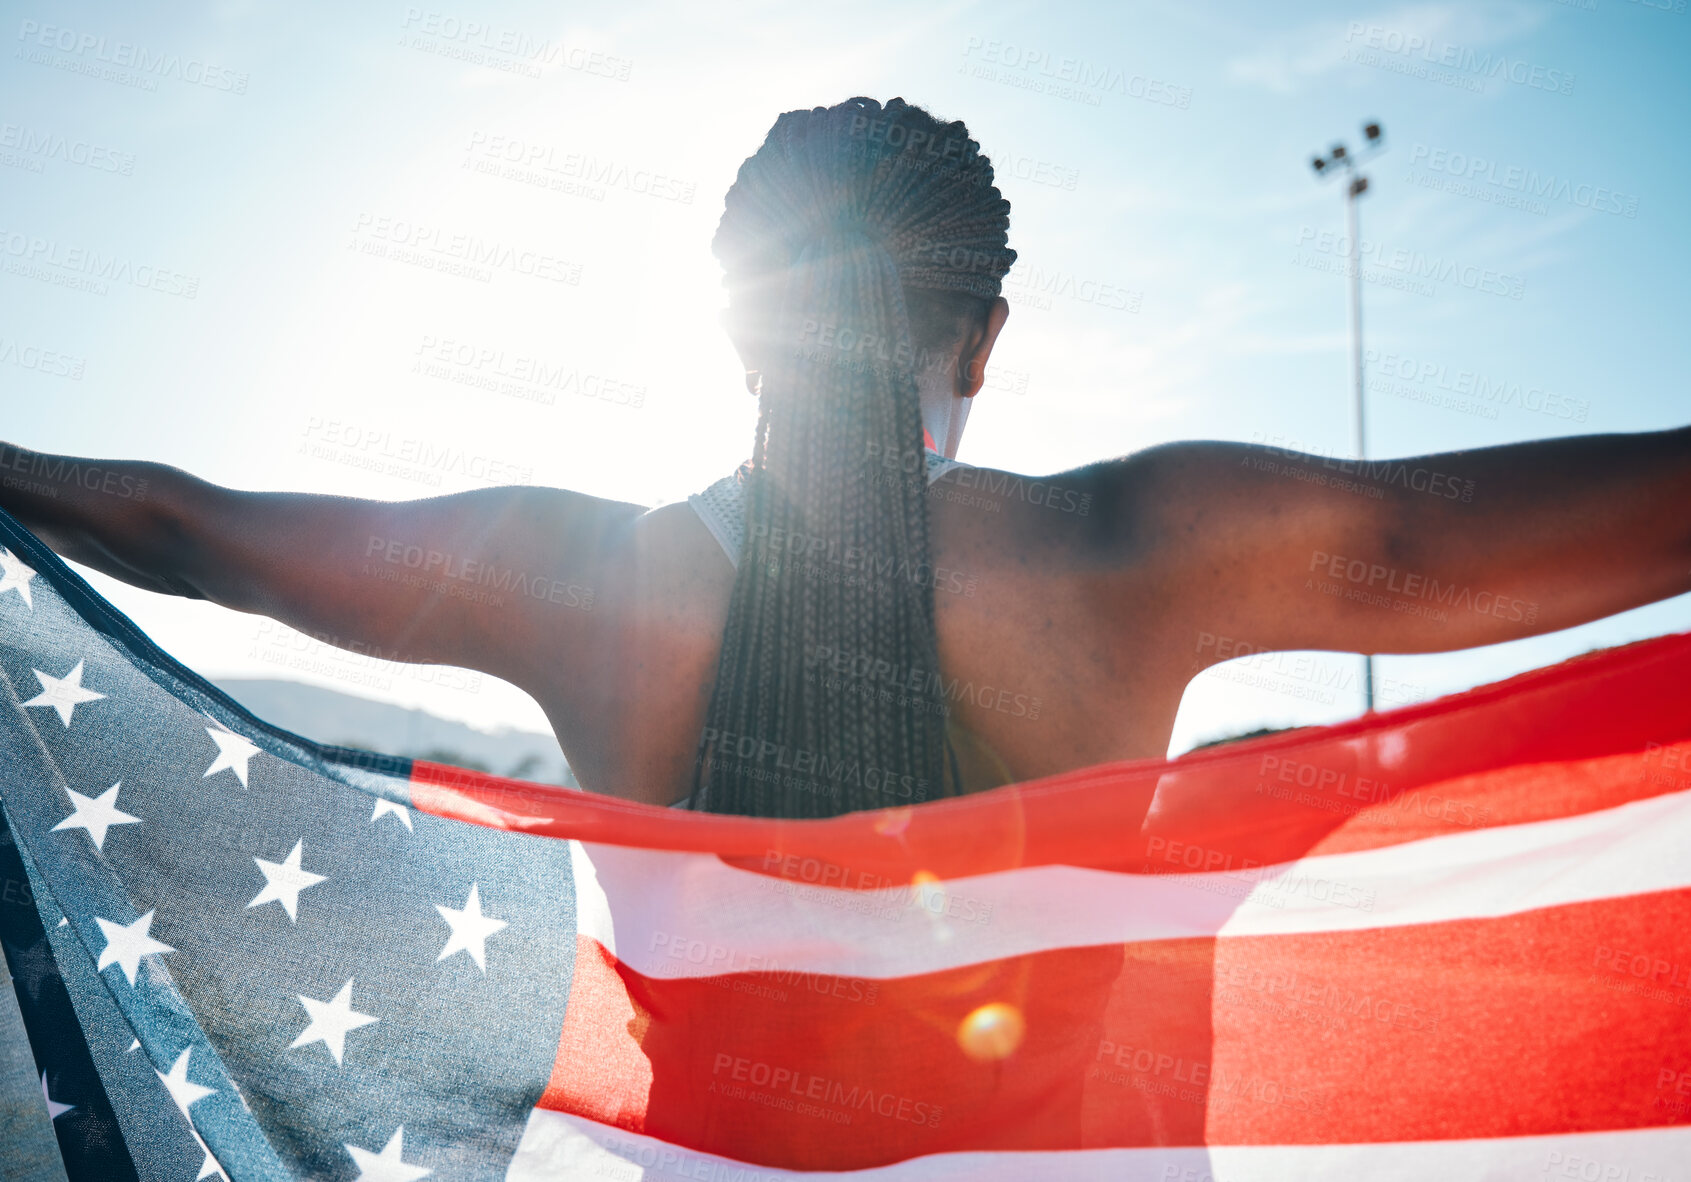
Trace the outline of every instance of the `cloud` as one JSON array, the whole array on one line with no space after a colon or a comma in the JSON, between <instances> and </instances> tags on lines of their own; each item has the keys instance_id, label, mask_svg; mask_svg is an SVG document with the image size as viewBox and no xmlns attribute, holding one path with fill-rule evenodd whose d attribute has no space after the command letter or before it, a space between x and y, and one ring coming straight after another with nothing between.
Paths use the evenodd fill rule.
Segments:
<instances>
[{"instance_id":1,"label":"cloud","mask_svg":"<svg viewBox=\"0 0 1691 1182\"><path fill-rule=\"evenodd\" d=\"M1364 48L1380 39L1396 46L1415 39L1435 51L1448 44L1473 50L1521 36L1540 26L1545 16L1542 9L1519 3L1482 10L1443 4L1411 4L1368 17L1314 22L1292 32L1268 35L1257 48L1227 62L1227 71L1232 80L1285 95L1302 91L1311 82L1348 64L1344 55L1347 47Z\"/></svg>"}]
</instances>

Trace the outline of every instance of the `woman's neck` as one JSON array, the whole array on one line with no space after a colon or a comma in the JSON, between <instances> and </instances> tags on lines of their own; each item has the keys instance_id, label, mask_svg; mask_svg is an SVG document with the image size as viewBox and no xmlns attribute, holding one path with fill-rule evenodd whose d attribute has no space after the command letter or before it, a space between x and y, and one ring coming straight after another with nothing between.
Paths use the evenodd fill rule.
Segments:
<instances>
[{"instance_id":1,"label":"woman's neck","mask_svg":"<svg viewBox=\"0 0 1691 1182\"><path fill-rule=\"evenodd\" d=\"M955 459L972 400L956 394L923 391L921 406L926 446L950 459Z\"/></svg>"}]
</instances>

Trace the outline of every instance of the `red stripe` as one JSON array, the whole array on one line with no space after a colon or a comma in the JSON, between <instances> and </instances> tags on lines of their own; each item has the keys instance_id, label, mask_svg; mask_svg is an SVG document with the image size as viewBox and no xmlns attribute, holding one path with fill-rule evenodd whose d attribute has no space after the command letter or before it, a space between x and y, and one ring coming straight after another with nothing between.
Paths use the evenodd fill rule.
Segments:
<instances>
[{"instance_id":1,"label":"red stripe","mask_svg":"<svg viewBox=\"0 0 1691 1182\"><path fill-rule=\"evenodd\" d=\"M1424 829L1429 797L1458 800L1457 819L1438 822L1448 828L1506 824L1610 806L1622 800L1691 787L1691 681L1683 673L1691 653L1691 632L1598 653L1458 695L1353 722L1214 749L1170 763L1156 760L1106 765L917 808L802 822L692 815L417 761L412 772L413 803L427 811L481 823L594 842L710 852L755 868L779 865L784 855L823 860L840 870L839 885L907 882L918 869L949 878L1033 865L1059 864L1141 870L1155 838L1199 843L1231 859L1267 863L1292 860L1314 849L1375 848L1425 834L1383 819L1392 800L1412 791L1421 793L1395 807ZM1315 780L1314 801L1274 796L1274 786L1301 789L1300 776ZM1382 808L1366 825L1353 820L1360 803ZM1479 807L1491 810L1482 822L1464 820Z\"/></svg>"},{"instance_id":2,"label":"red stripe","mask_svg":"<svg viewBox=\"0 0 1691 1182\"><path fill-rule=\"evenodd\" d=\"M1243 1102L1211 1116L1211 1143L1257 1144L1456 1139L1624 1129L1691 1123L1691 1112L1663 1081L1691 1070L1691 890L1595 901L1496 919L1360 932L1218 941L1217 979L1224 983L1243 970L1299 977L1318 986L1331 982L1359 998L1370 997L1373 1020L1325 1031L1301 1017L1288 1021L1261 1006L1262 993L1249 991L1255 1007L1226 992L1215 1010L1216 1067L1245 1080L1278 1075L1290 1093L1327 1096L1326 1112L1305 1114L1286 1104ZM1646 955L1644 977L1633 976L1637 955Z\"/></svg>"},{"instance_id":3,"label":"red stripe","mask_svg":"<svg viewBox=\"0 0 1691 1182\"><path fill-rule=\"evenodd\" d=\"M1216 1144L1353 1143L1499 1137L1691 1123L1674 1087L1691 1065L1691 890L1557 907L1510 917L1348 933L1175 941L1058 951L884 982L772 972L677 980L646 979L586 941L546 1105L731 1158L790 1168L862 1168L933 1152ZM966 1015L988 1002L1015 1005L1026 1018L1026 1040L1006 1061L980 1064L963 1053L956 1034Z\"/></svg>"},{"instance_id":4,"label":"red stripe","mask_svg":"<svg viewBox=\"0 0 1691 1182\"><path fill-rule=\"evenodd\" d=\"M651 1063L641 1046L652 1019L618 975L621 970L614 956L595 940L579 935L568 1002L552 1076L537 1106L582 1114L594 1114L596 1119L636 1132L643 1131L647 1094L652 1082Z\"/></svg>"},{"instance_id":5,"label":"red stripe","mask_svg":"<svg viewBox=\"0 0 1691 1182\"><path fill-rule=\"evenodd\" d=\"M1310 848L1309 854L1331 854L1371 849L1483 828L1547 821L1592 812L1674 792L1691 791L1691 742L1665 743L1647 741L1645 750L1555 764L1535 763L1460 776L1394 794L1356 813ZM1334 793L1325 803L1345 803Z\"/></svg>"}]
</instances>

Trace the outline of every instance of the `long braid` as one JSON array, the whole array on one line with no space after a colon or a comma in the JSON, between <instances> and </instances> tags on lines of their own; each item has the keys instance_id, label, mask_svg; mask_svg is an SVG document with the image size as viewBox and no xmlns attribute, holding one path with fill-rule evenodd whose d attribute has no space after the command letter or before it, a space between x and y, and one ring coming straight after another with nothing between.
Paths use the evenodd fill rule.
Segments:
<instances>
[{"instance_id":1,"label":"long braid","mask_svg":"<svg viewBox=\"0 0 1691 1182\"><path fill-rule=\"evenodd\" d=\"M1009 206L994 186L991 166L960 123L940 124L919 107L857 98L833 107L785 113L740 171L713 244L742 322L760 325L754 344L762 377L760 415L746 487L746 531L697 767L693 807L718 812L810 818L954 794L939 681L920 409L912 312L955 309L956 301L994 297L1015 256L1006 246ZM833 675L830 658L848 658L851 667L900 671L890 680Z\"/></svg>"}]
</instances>

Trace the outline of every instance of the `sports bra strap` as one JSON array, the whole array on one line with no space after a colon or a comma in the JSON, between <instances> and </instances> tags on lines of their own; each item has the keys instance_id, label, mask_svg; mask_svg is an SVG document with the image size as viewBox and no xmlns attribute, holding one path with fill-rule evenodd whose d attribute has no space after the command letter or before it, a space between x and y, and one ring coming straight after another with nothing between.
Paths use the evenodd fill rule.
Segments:
<instances>
[{"instance_id":1,"label":"sports bra strap","mask_svg":"<svg viewBox=\"0 0 1691 1182\"><path fill-rule=\"evenodd\" d=\"M743 544L745 528L745 506L742 470L738 471L717 481L701 492L689 495L687 499L703 523L720 544L732 564L736 566ZM928 482L932 483L947 471L964 465L930 449L925 449Z\"/></svg>"}]
</instances>

